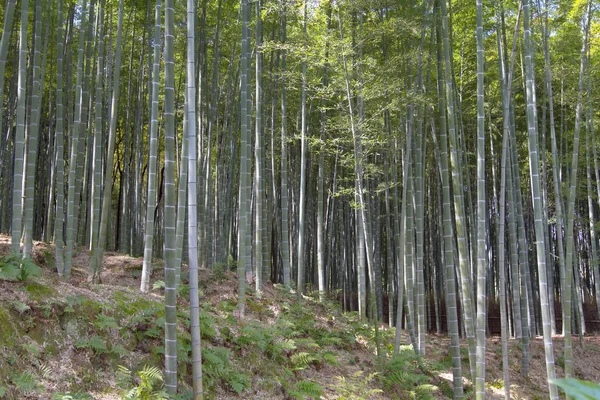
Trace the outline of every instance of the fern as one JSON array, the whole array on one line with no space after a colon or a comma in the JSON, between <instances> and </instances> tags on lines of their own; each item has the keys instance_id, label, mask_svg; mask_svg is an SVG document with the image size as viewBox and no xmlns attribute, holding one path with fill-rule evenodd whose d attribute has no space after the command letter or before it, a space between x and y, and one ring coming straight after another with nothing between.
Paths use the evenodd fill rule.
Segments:
<instances>
[{"instance_id":1,"label":"fern","mask_svg":"<svg viewBox=\"0 0 600 400\"><path fill-rule=\"evenodd\" d=\"M336 353L327 351L321 354L322 359L329 364L334 366L338 366L339 364L337 359L337 355Z\"/></svg>"},{"instance_id":2,"label":"fern","mask_svg":"<svg viewBox=\"0 0 600 400\"><path fill-rule=\"evenodd\" d=\"M202 351L203 361L203 378L206 388L210 390L215 387L219 381L228 386L237 393L240 394L249 386L249 381L248 376L233 369L230 360L231 351L227 348L217 347L212 348L208 347Z\"/></svg>"},{"instance_id":3,"label":"fern","mask_svg":"<svg viewBox=\"0 0 600 400\"><path fill-rule=\"evenodd\" d=\"M234 373L229 376L227 382L235 392L239 395L247 388L249 387L249 379L247 375L239 373Z\"/></svg>"},{"instance_id":4,"label":"fern","mask_svg":"<svg viewBox=\"0 0 600 400\"><path fill-rule=\"evenodd\" d=\"M13 382L20 391L25 392L30 392L36 389L38 385L37 378L31 371L25 371L13 378Z\"/></svg>"},{"instance_id":5,"label":"fern","mask_svg":"<svg viewBox=\"0 0 600 400\"><path fill-rule=\"evenodd\" d=\"M106 343L103 338L97 335L95 335L90 338L89 342L90 348L92 348L96 353L101 354L107 352L107 348Z\"/></svg>"},{"instance_id":6,"label":"fern","mask_svg":"<svg viewBox=\"0 0 600 400\"><path fill-rule=\"evenodd\" d=\"M57 392L59 393L54 393L52 396L52 400L95 400L92 396L87 393L77 393L65 392L67 393Z\"/></svg>"},{"instance_id":7,"label":"fern","mask_svg":"<svg viewBox=\"0 0 600 400\"><path fill-rule=\"evenodd\" d=\"M131 385L132 378L131 377L131 371L126 367L122 365L118 365L116 374L116 378L117 386L122 389L125 389Z\"/></svg>"},{"instance_id":8,"label":"fern","mask_svg":"<svg viewBox=\"0 0 600 400\"><path fill-rule=\"evenodd\" d=\"M395 388L410 392L412 398L418 394L424 396L419 398L428 398L427 396L430 391L430 387L426 385L430 380L430 377L420 372L418 365L418 357L414 352L410 346L401 348L398 354L382 367L382 372L379 379L386 389L390 389Z\"/></svg>"},{"instance_id":9,"label":"fern","mask_svg":"<svg viewBox=\"0 0 600 400\"><path fill-rule=\"evenodd\" d=\"M0 280L19 281L24 281L33 276L39 276L41 272L39 267L33 263L33 261L29 258L22 259L17 255L11 255L0 258Z\"/></svg>"},{"instance_id":10,"label":"fern","mask_svg":"<svg viewBox=\"0 0 600 400\"><path fill-rule=\"evenodd\" d=\"M431 400L435 399L435 396L431 393L438 391L439 389L438 387L430 384L422 384L417 387L414 391L414 395L415 399L420 400Z\"/></svg>"},{"instance_id":11,"label":"fern","mask_svg":"<svg viewBox=\"0 0 600 400\"><path fill-rule=\"evenodd\" d=\"M306 369L309 365L319 361L319 357L313 354L306 352L302 352L292 355L291 360L295 370L301 370Z\"/></svg>"},{"instance_id":12,"label":"fern","mask_svg":"<svg viewBox=\"0 0 600 400\"><path fill-rule=\"evenodd\" d=\"M169 399L166 393L162 388L163 377L160 369L154 366L146 366L137 373L140 381L138 385L131 388L131 371L126 367L119 365L117 372L117 382L118 386L125 389L124 392L123 399L128 400L156 400Z\"/></svg>"},{"instance_id":13,"label":"fern","mask_svg":"<svg viewBox=\"0 0 600 400\"><path fill-rule=\"evenodd\" d=\"M268 351L273 359L278 358L285 353L289 353L297 349L295 341L291 339L285 339L281 340L277 340L270 344L268 348Z\"/></svg>"},{"instance_id":14,"label":"fern","mask_svg":"<svg viewBox=\"0 0 600 400\"><path fill-rule=\"evenodd\" d=\"M52 380L53 376L51 367L48 364L44 363L39 367L39 371L42 378L48 380Z\"/></svg>"},{"instance_id":15,"label":"fern","mask_svg":"<svg viewBox=\"0 0 600 400\"><path fill-rule=\"evenodd\" d=\"M119 344L112 344L110 352L113 354L119 357L122 357L128 354L130 352L129 351Z\"/></svg>"},{"instance_id":16,"label":"fern","mask_svg":"<svg viewBox=\"0 0 600 400\"><path fill-rule=\"evenodd\" d=\"M312 348L320 348L319 344L315 342L315 341L312 337L308 337L306 338L300 338L296 339L296 344L299 348L303 348L307 349Z\"/></svg>"},{"instance_id":17,"label":"fern","mask_svg":"<svg viewBox=\"0 0 600 400\"><path fill-rule=\"evenodd\" d=\"M96 320L94 324L98 329L103 330L107 330L113 328L118 328L119 326L116 321L113 317L102 314L101 314L99 315L98 315Z\"/></svg>"},{"instance_id":18,"label":"fern","mask_svg":"<svg viewBox=\"0 0 600 400\"><path fill-rule=\"evenodd\" d=\"M20 272L19 266L7 259L8 257L0 261L0 279L5 280L11 281L15 281L19 280Z\"/></svg>"},{"instance_id":19,"label":"fern","mask_svg":"<svg viewBox=\"0 0 600 400\"><path fill-rule=\"evenodd\" d=\"M344 342L340 337L334 336L325 336L316 341L322 346L330 346L341 347L344 343Z\"/></svg>"},{"instance_id":20,"label":"fern","mask_svg":"<svg viewBox=\"0 0 600 400\"><path fill-rule=\"evenodd\" d=\"M93 336L87 340L87 347L91 348L95 352L99 354L101 354L107 352L107 348L106 343L103 338L97 335Z\"/></svg>"},{"instance_id":21,"label":"fern","mask_svg":"<svg viewBox=\"0 0 600 400\"><path fill-rule=\"evenodd\" d=\"M377 373L372 373L363 378L363 371L358 371L349 378L338 376L336 378L338 382L334 387L335 392L339 395L336 399L339 400L366 400L379 393L382 393L382 390L377 388L370 388L373 380L377 375Z\"/></svg>"},{"instance_id":22,"label":"fern","mask_svg":"<svg viewBox=\"0 0 600 400\"><path fill-rule=\"evenodd\" d=\"M571 397L576 400L589 400L596 399L600 398L600 385L589 381L585 381L577 379L571 378L565 379L557 379L553 381L556 384L564 391L566 395Z\"/></svg>"},{"instance_id":23,"label":"fern","mask_svg":"<svg viewBox=\"0 0 600 400\"><path fill-rule=\"evenodd\" d=\"M165 282L161 280L154 282L152 290L164 289L165 287Z\"/></svg>"},{"instance_id":24,"label":"fern","mask_svg":"<svg viewBox=\"0 0 600 400\"><path fill-rule=\"evenodd\" d=\"M258 347L261 351L265 351L268 341L263 331L251 326L245 326L240 332L240 336L234 340L235 342L242 347L249 345Z\"/></svg>"},{"instance_id":25,"label":"fern","mask_svg":"<svg viewBox=\"0 0 600 400\"><path fill-rule=\"evenodd\" d=\"M16 311L20 314L22 314L26 312L31 310L31 307L28 305L20 301L16 300L14 301L12 301L11 304Z\"/></svg>"},{"instance_id":26,"label":"fern","mask_svg":"<svg viewBox=\"0 0 600 400\"><path fill-rule=\"evenodd\" d=\"M200 328L202 339L210 340L211 341L216 338L217 334L215 327L216 325L214 318L207 312L202 309L199 314Z\"/></svg>"},{"instance_id":27,"label":"fern","mask_svg":"<svg viewBox=\"0 0 600 400\"><path fill-rule=\"evenodd\" d=\"M322 395L323 389L321 385L315 382L311 381L304 380L297 383L292 391L289 392L289 395L299 400L305 399L306 397L315 399L319 399Z\"/></svg>"}]
</instances>

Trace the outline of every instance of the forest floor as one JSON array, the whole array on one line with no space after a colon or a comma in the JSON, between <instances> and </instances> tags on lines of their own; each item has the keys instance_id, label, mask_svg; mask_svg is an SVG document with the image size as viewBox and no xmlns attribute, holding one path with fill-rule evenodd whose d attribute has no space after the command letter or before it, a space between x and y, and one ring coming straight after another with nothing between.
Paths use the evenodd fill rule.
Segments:
<instances>
[{"instance_id":1,"label":"forest floor","mask_svg":"<svg viewBox=\"0 0 600 400\"><path fill-rule=\"evenodd\" d=\"M334 303L320 304L311 296L300 300L278 285L267 285L260 296L248 288L245 318L236 317L237 279L234 272L220 269L215 271L201 270L201 319L204 383L206 398L213 399L393 399L426 398L443 399L452 397L452 371L448 337L433 334L426 337L426 356L419 362L410 346L403 346L397 359L390 359L394 332L384 327L378 330L357 320L355 313L342 314ZM0 280L0 399L122 399L127 391L149 382L136 373L148 365L162 368L164 330L163 289L158 283L149 294L138 291L142 259L109 252L105 254L101 285L87 283L88 251L79 248L73 260L72 278L68 283L58 278L54 268L54 248L49 244L35 242L33 261L41 268L41 275L22 281ZM530 343L531 361L528 378L520 377L521 346L517 340L509 340L509 356L511 399L539 399L548 398L543 340L539 337ZM178 299L178 353L181 399L189 398L191 366L187 287L184 279ZM574 338L574 374L581 379L600 382L600 336L586 336L581 343ZM487 344L487 398L503 399L502 354L499 337L489 337ZM558 376L563 375L562 338L553 339ZM0 258L10 253L10 237L0 236ZM463 374L468 375L467 343L461 343ZM161 261L156 260L152 282L162 281ZM474 397L471 382L464 378L468 397ZM376 355L376 337L380 343L380 357Z\"/></svg>"}]
</instances>

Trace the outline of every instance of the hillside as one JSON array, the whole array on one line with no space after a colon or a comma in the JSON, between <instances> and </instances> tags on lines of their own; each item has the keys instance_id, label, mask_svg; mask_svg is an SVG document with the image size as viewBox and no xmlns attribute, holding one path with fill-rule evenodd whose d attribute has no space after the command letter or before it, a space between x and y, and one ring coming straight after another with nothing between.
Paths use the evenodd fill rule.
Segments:
<instances>
[{"instance_id":1,"label":"hillside","mask_svg":"<svg viewBox=\"0 0 600 400\"><path fill-rule=\"evenodd\" d=\"M397 359L389 359L393 345L393 331L384 329L379 332L381 358L375 355L375 330L357 320L354 314L341 314L333 303L322 305L310 297L300 300L280 286L267 285L260 299L253 291L248 294L247 316L242 320L234 316L236 301L236 277L231 271L202 271L201 276L201 321L204 382L207 398L224 399L292 399L297 398L362 399L451 398L451 372L447 338L433 335L427 337L427 355L420 363L407 345ZM80 250L74 261L73 279L68 283L59 280L53 268L53 249L45 243L36 243L33 260L40 266L41 275L17 282L0 280L0 347L0 399L121 399L126 392L142 383L137 372L150 365L161 368L163 353L163 298L160 283L147 295L137 289L142 260L113 253L106 254L102 285L87 284L87 252ZM515 398L545 398L545 368L542 343L539 338L532 343L531 373L529 379L519 378L519 349L517 341L511 341L510 348L512 390ZM187 287L184 282L179 291L179 371L182 399L190 385L191 357L188 310ZM576 375L585 379L600 381L600 342L597 337L585 337L585 343L574 348ZM502 398L501 352L499 338L490 338L488 344L488 377L490 398ZM0 257L9 253L9 238L0 237ZM157 267L153 282L161 281L162 270ZM462 368L469 368L465 348ZM555 353L560 355L561 343L556 340ZM159 391L160 382L156 381L155 392Z\"/></svg>"}]
</instances>

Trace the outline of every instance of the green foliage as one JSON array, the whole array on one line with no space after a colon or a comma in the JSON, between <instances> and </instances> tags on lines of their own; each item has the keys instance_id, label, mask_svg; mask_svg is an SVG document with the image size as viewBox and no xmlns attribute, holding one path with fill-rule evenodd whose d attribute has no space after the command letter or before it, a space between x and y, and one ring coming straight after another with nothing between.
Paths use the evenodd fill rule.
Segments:
<instances>
[{"instance_id":1,"label":"green foliage","mask_svg":"<svg viewBox=\"0 0 600 400\"><path fill-rule=\"evenodd\" d=\"M5 386L0 386L0 398L2 398L6 395L7 389Z\"/></svg>"},{"instance_id":2,"label":"green foliage","mask_svg":"<svg viewBox=\"0 0 600 400\"><path fill-rule=\"evenodd\" d=\"M36 375L29 371L25 371L15 376L14 376L12 380L15 385L19 391L26 393L31 392L37 389L38 383Z\"/></svg>"},{"instance_id":3,"label":"green foliage","mask_svg":"<svg viewBox=\"0 0 600 400\"><path fill-rule=\"evenodd\" d=\"M114 344L111 346L110 353L115 355L119 357L123 357L130 353L129 352L126 348L119 344Z\"/></svg>"},{"instance_id":4,"label":"green foliage","mask_svg":"<svg viewBox=\"0 0 600 400\"><path fill-rule=\"evenodd\" d=\"M213 340L216 338L217 334L215 327L216 325L215 321L211 314L204 310L201 310L199 314L200 326L200 330L202 339L209 340Z\"/></svg>"},{"instance_id":5,"label":"green foliage","mask_svg":"<svg viewBox=\"0 0 600 400\"><path fill-rule=\"evenodd\" d=\"M94 335L86 339L80 339L75 343L75 347L81 349L89 349L93 350L97 354L102 354L108 352L107 346L105 340L101 337L97 335Z\"/></svg>"},{"instance_id":6,"label":"green foliage","mask_svg":"<svg viewBox=\"0 0 600 400\"><path fill-rule=\"evenodd\" d=\"M429 384L431 378L424 373L420 368L424 368L423 363L415 353L410 346L401 346L399 352L390 360L381 366L381 374L378 375L379 380L387 391L400 392L404 392L412 398L419 399L435 399L431 393L438 390L436 386Z\"/></svg>"},{"instance_id":7,"label":"green foliage","mask_svg":"<svg viewBox=\"0 0 600 400\"><path fill-rule=\"evenodd\" d=\"M53 400L95 400L92 396L87 393L73 393L69 392L63 393L64 392L60 392L53 394L52 399Z\"/></svg>"},{"instance_id":8,"label":"green foliage","mask_svg":"<svg viewBox=\"0 0 600 400\"><path fill-rule=\"evenodd\" d=\"M161 280L157 280L159 281L155 281L153 285L152 290L157 290L166 288L165 287L165 282Z\"/></svg>"},{"instance_id":9,"label":"green foliage","mask_svg":"<svg viewBox=\"0 0 600 400\"><path fill-rule=\"evenodd\" d=\"M11 302L11 304L16 311L20 314L22 314L32 309L31 308L29 305L17 300L15 300Z\"/></svg>"},{"instance_id":10,"label":"green foliage","mask_svg":"<svg viewBox=\"0 0 600 400\"><path fill-rule=\"evenodd\" d=\"M94 326L95 326L100 330L106 331L107 330L113 328L118 328L119 326L114 318L110 316L108 316L104 314L99 314L94 322Z\"/></svg>"},{"instance_id":11,"label":"green foliage","mask_svg":"<svg viewBox=\"0 0 600 400\"><path fill-rule=\"evenodd\" d=\"M310 365L319 361L319 357L313 354L306 352L300 352L291 356L291 361L295 370L301 370L305 369L310 366Z\"/></svg>"},{"instance_id":12,"label":"green foliage","mask_svg":"<svg viewBox=\"0 0 600 400\"><path fill-rule=\"evenodd\" d=\"M119 364L117 372L117 384L123 391L123 399L128 400L157 400L168 399L167 393L162 388L163 377L160 369L154 366L146 366L141 370L137 372L139 378L136 386L133 380L131 370Z\"/></svg>"},{"instance_id":13,"label":"green foliage","mask_svg":"<svg viewBox=\"0 0 600 400\"><path fill-rule=\"evenodd\" d=\"M178 296L185 298L188 298L189 296L189 285L181 283L177 288ZM201 291L199 295L202 296L202 295Z\"/></svg>"},{"instance_id":14,"label":"green foliage","mask_svg":"<svg viewBox=\"0 0 600 400\"><path fill-rule=\"evenodd\" d=\"M249 385L249 380L247 375L240 373L233 368L230 361L231 350L223 347L207 347L202 350L203 362L203 381L208 390L214 390L217 384L221 382L227 385L234 391L240 395Z\"/></svg>"},{"instance_id":15,"label":"green foliage","mask_svg":"<svg viewBox=\"0 0 600 400\"><path fill-rule=\"evenodd\" d=\"M31 277L35 277L40 275L40 268L36 265L33 262L30 258L26 258L22 259L19 255L11 255L0 258L0 280L19 281L24 281Z\"/></svg>"},{"instance_id":16,"label":"green foliage","mask_svg":"<svg viewBox=\"0 0 600 400\"><path fill-rule=\"evenodd\" d=\"M258 327L246 326L240 330L240 335L235 340L236 343L242 347L250 345L258 347L261 351L265 351L268 343L269 339L265 334L265 330Z\"/></svg>"},{"instance_id":17,"label":"green foliage","mask_svg":"<svg viewBox=\"0 0 600 400\"><path fill-rule=\"evenodd\" d=\"M270 356L272 360L282 364L286 362L287 358L285 357L298 348L293 339L280 339L276 338L268 344L265 352Z\"/></svg>"},{"instance_id":18,"label":"green foliage","mask_svg":"<svg viewBox=\"0 0 600 400\"><path fill-rule=\"evenodd\" d=\"M327 363L332 365L335 366L339 365L337 358L337 356L335 353L328 351L325 352L321 354L323 361L327 362Z\"/></svg>"},{"instance_id":19,"label":"green foliage","mask_svg":"<svg viewBox=\"0 0 600 400\"><path fill-rule=\"evenodd\" d=\"M571 378L561 379L554 380L554 383L560 387L565 393L568 396L575 400L594 400L600 398L600 385L589 381L585 381L577 379Z\"/></svg>"},{"instance_id":20,"label":"green foliage","mask_svg":"<svg viewBox=\"0 0 600 400\"><path fill-rule=\"evenodd\" d=\"M376 388L371 388L373 379L377 376L377 372L369 374L365 377L363 377L364 371L356 371L351 377L347 378L340 376L336 376L337 383L334 385L334 389L337 394L336 400L369 400L373 395L384 392L380 389Z\"/></svg>"},{"instance_id":21,"label":"green foliage","mask_svg":"<svg viewBox=\"0 0 600 400\"><path fill-rule=\"evenodd\" d=\"M323 390L322 386L316 382L305 380L297 382L293 389L289 393L290 396L299 400L307 398L319 399L322 394Z\"/></svg>"},{"instance_id":22,"label":"green foliage","mask_svg":"<svg viewBox=\"0 0 600 400\"><path fill-rule=\"evenodd\" d=\"M35 342L30 342L32 343L27 343L23 344L23 350L24 350L28 353L26 354L31 354L32 356L37 357L40 353L40 349L37 343Z\"/></svg>"}]
</instances>

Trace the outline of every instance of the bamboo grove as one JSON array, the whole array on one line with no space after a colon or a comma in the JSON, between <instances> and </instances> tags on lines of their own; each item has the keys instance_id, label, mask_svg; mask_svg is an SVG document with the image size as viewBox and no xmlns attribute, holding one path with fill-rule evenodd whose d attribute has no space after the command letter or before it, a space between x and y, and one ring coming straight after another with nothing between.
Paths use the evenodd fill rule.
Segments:
<instances>
[{"instance_id":1,"label":"bamboo grove","mask_svg":"<svg viewBox=\"0 0 600 400\"><path fill-rule=\"evenodd\" d=\"M463 375L475 382L477 398L485 398L485 337L501 334L507 399L509 395L507 338L521 340L521 374L528 374L530 338L544 336L548 380L556 378L552 335L563 334L565 375L572 376L572 336L598 330L599 297L600 136L594 131L600 97L600 28L597 5L590 1L496 1L290 0L164 0L8 0L0 5L3 19L0 60L0 232L12 235L12 251L30 257L34 239L54 242L57 275L70 280L74 253L80 248L90 249L89 281L101 282L103 253L108 249L145 258L139 289L149 291L154 260L164 259L165 303L165 385L170 394L177 393L177 374L176 288L183 280L190 284L195 397L202 398L197 268L228 268L238 271L238 317L244 318L246 292L252 284L257 294L268 282L281 284L298 294L337 299L342 309L380 326L396 329L396 350L405 330L416 353L426 357L426 332L450 335L455 399L463 397ZM469 365L461 365L459 339L468 342ZM558 399L557 386L549 382L549 397Z\"/></svg>"}]
</instances>

